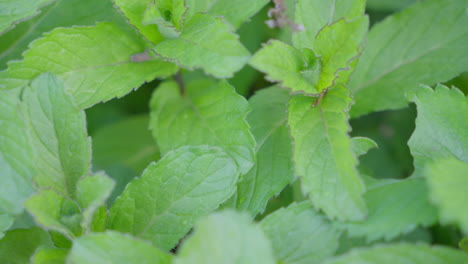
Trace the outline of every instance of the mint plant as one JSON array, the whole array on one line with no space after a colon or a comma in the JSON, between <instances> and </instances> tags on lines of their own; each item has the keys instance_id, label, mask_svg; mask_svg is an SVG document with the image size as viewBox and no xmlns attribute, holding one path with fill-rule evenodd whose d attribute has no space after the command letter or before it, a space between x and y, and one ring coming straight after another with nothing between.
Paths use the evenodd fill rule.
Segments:
<instances>
[{"instance_id":1,"label":"mint plant","mask_svg":"<svg viewBox=\"0 0 468 264\"><path fill-rule=\"evenodd\" d=\"M112 0L0 1L0 263L178 263L281 263L285 264L334 263L468 263L468 211L465 204L468 199L468 50L468 0L383 1L379 0L274 0Z\"/></svg>"}]
</instances>

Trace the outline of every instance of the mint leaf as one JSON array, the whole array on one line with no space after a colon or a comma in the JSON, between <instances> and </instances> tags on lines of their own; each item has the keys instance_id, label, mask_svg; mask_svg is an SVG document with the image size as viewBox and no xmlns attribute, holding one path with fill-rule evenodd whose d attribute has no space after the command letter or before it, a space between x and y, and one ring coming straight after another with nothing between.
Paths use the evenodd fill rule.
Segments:
<instances>
[{"instance_id":1,"label":"mint leaf","mask_svg":"<svg viewBox=\"0 0 468 264\"><path fill-rule=\"evenodd\" d=\"M73 245L69 255L67 258L67 263L72 264L86 264L90 263L101 264L113 263L118 264L138 264L143 263L166 264L172 263L171 262L172 257L146 242L118 232L106 231L108 232L102 233L90 234L76 239L73 241Z\"/></svg>"},{"instance_id":2,"label":"mint leaf","mask_svg":"<svg viewBox=\"0 0 468 264\"><path fill-rule=\"evenodd\" d=\"M174 259L174 264L214 264L223 263L228 264L241 263L276 264L272 249L269 241L258 225L253 224L247 214L240 214L230 210L215 213L199 221L195 228L194 233L182 244L179 255Z\"/></svg>"},{"instance_id":3,"label":"mint leaf","mask_svg":"<svg viewBox=\"0 0 468 264\"><path fill-rule=\"evenodd\" d=\"M51 4L52 0L39 0L35 1L27 0L18 0L16 1L2 1L0 4L0 11L1 9L0 18L0 35L6 31L20 21L27 19L34 16L38 14L38 9L45 5Z\"/></svg>"},{"instance_id":4,"label":"mint leaf","mask_svg":"<svg viewBox=\"0 0 468 264\"><path fill-rule=\"evenodd\" d=\"M251 66L267 74L266 79L273 82L274 81L280 82L280 85L293 91L298 92L303 92L309 94L316 94L320 92L316 86L318 82L321 68L321 62L315 56L311 50L305 50L302 52L289 45L277 40L269 40L253 57L250 62Z\"/></svg>"},{"instance_id":5,"label":"mint leaf","mask_svg":"<svg viewBox=\"0 0 468 264\"><path fill-rule=\"evenodd\" d=\"M206 145L217 146L223 149L228 155L232 157L238 166L241 173L246 173L253 166L255 158L255 141L249 130L249 126L246 121L246 116L250 109L245 99L236 93L234 88L224 81L215 82L209 79L202 79L189 82L185 86L185 95L180 94L178 85L174 82L165 82L155 91L151 104L151 116L150 127L163 155L171 150L187 145L195 146L200 145Z\"/></svg>"},{"instance_id":6,"label":"mint leaf","mask_svg":"<svg viewBox=\"0 0 468 264\"><path fill-rule=\"evenodd\" d=\"M310 203L306 201L298 204L294 203L286 208L282 208L267 216L261 223L261 227L272 242L274 252L277 259L284 263L295 264L318 263L333 255L338 248L340 233L325 217L318 214L313 208Z\"/></svg>"},{"instance_id":7,"label":"mint leaf","mask_svg":"<svg viewBox=\"0 0 468 264\"><path fill-rule=\"evenodd\" d=\"M190 18L197 13L208 13L217 16L223 16L235 29L239 28L242 23L247 21L251 17L254 15L268 3L268 0L238 0L234 1L228 0L187 0L188 11L187 12L187 17Z\"/></svg>"},{"instance_id":8,"label":"mint leaf","mask_svg":"<svg viewBox=\"0 0 468 264\"><path fill-rule=\"evenodd\" d=\"M256 149L256 163L248 173L242 176L242 180L238 183L236 199L234 203L235 208L247 211L253 216L264 211L268 201L271 197L278 194L293 179L294 175L292 159L292 145L287 124L287 109L290 96L287 91L275 86L270 88L261 90L254 95L249 101L252 109L247 118L254 136L258 143Z\"/></svg>"},{"instance_id":9,"label":"mint leaf","mask_svg":"<svg viewBox=\"0 0 468 264\"><path fill-rule=\"evenodd\" d=\"M411 101L416 102L418 114L416 121L416 128L408 143L413 157L414 157L415 175L422 175L426 165L436 160L443 158L456 158L468 164L468 132L468 123L459 118L468 116L468 98L456 88L450 89L439 84L434 90L426 86L421 86L411 97Z\"/></svg>"},{"instance_id":10,"label":"mint leaf","mask_svg":"<svg viewBox=\"0 0 468 264\"><path fill-rule=\"evenodd\" d=\"M0 239L3 238L4 234L3 232L10 229L10 228L14 223L15 218L11 215L0 211ZM21 204L21 208L23 205L24 204Z\"/></svg>"},{"instance_id":11,"label":"mint leaf","mask_svg":"<svg viewBox=\"0 0 468 264\"><path fill-rule=\"evenodd\" d=\"M468 194L466 190L468 190L468 164L452 158L448 159L440 160L428 166L427 171L427 176L431 199L438 207L441 219L444 223L455 223L459 225L465 233L468 233L468 212L462 209L466 207L465 201L468 199Z\"/></svg>"},{"instance_id":12,"label":"mint leaf","mask_svg":"<svg viewBox=\"0 0 468 264\"><path fill-rule=\"evenodd\" d=\"M79 178L88 174L90 170L91 150L90 142L86 130L86 121L84 112L76 107L71 98L64 90L63 83L52 74L47 73L41 75L32 81L30 86L26 87L23 94L22 111L27 124L28 133L30 137L30 143L34 151L33 162L35 170L34 179L39 188L49 188L71 198L75 192L75 187Z\"/></svg>"},{"instance_id":13,"label":"mint leaf","mask_svg":"<svg viewBox=\"0 0 468 264\"><path fill-rule=\"evenodd\" d=\"M235 164L230 157L218 148L205 146L197 147L183 147L167 153L158 163L153 163L144 171L142 176L130 182L123 193L116 201L111 209L109 223L109 228L123 232L127 232L150 241L157 246L165 250L170 250L190 229L197 219L215 209L233 194L238 177L238 172Z\"/></svg>"},{"instance_id":14,"label":"mint leaf","mask_svg":"<svg viewBox=\"0 0 468 264\"><path fill-rule=\"evenodd\" d=\"M86 108L100 102L123 96L146 81L150 81L157 77L166 77L174 73L177 69L174 65L156 58L151 60L140 62L133 62L131 56L144 52L147 45L143 40L136 38L136 34L131 34L120 29L115 23L100 23L92 27L58 28L32 43L29 50L24 53L24 61L10 62L7 71L0 72L0 89L11 89L20 87L41 73L46 72L52 72L58 75L64 82L68 92L72 95L74 100L80 108Z\"/></svg>"},{"instance_id":15,"label":"mint leaf","mask_svg":"<svg viewBox=\"0 0 468 264\"><path fill-rule=\"evenodd\" d=\"M378 146L376 142L375 142L371 139L364 137L353 137L351 140L351 146L353 151L358 157L363 155L367 153L370 150L374 148L378 148Z\"/></svg>"},{"instance_id":16,"label":"mint leaf","mask_svg":"<svg viewBox=\"0 0 468 264\"><path fill-rule=\"evenodd\" d=\"M352 21L355 19L364 15L365 4L365 0L337 0L333 1L311 0L300 0L296 2L295 23L303 26L305 30L293 33L293 42L295 47L299 49L307 48L314 49L317 35L324 27L329 26L341 19L348 21Z\"/></svg>"},{"instance_id":17,"label":"mint leaf","mask_svg":"<svg viewBox=\"0 0 468 264\"><path fill-rule=\"evenodd\" d=\"M68 253L68 249L55 248L51 248L41 247L43 248L38 248L35 253L32 257L30 263L35 264L64 264Z\"/></svg>"},{"instance_id":18,"label":"mint leaf","mask_svg":"<svg viewBox=\"0 0 468 264\"><path fill-rule=\"evenodd\" d=\"M434 224L437 219L437 210L429 203L427 186L424 178L410 178L403 180L380 180L369 186L367 192L364 196L368 209L368 215L366 219L362 221L348 222L337 222L336 226L347 230L349 235L354 237L365 236L369 242L382 238L389 240L413 230L418 226L428 226Z\"/></svg>"},{"instance_id":19,"label":"mint leaf","mask_svg":"<svg viewBox=\"0 0 468 264\"><path fill-rule=\"evenodd\" d=\"M187 13L185 0L163 0L159 1L153 1L146 10L143 19L143 25L156 24L160 32L164 37L169 38L175 38L179 36L182 28L183 22L185 18L186 11Z\"/></svg>"},{"instance_id":20,"label":"mint leaf","mask_svg":"<svg viewBox=\"0 0 468 264\"><path fill-rule=\"evenodd\" d=\"M447 247L423 245L424 244L417 245L403 244L398 244L379 246L372 248L358 249L344 255L336 257L323 263L326 264L356 264L360 263L373 264L393 264L397 263L414 264L435 264L458 263L463 263L468 262L468 255L462 251Z\"/></svg>"},{"instance_id":21,"label":"mint leaf","mask_svg":"<svg viewBox=\"0 0 468 264\"><path fill-rule=\"evenodd\" d=\"M40 246L52 246L52 242L48 233L40 228L34 227L30 229L19 229L8 231L4 237L0 241L0 263L16 263L20 264L25 263L30 263L30 258L34 253L36 249Z\"/></svg>"},{"instance_id":22,"label":"mint leaf","mask_svg":"<svg viewBox=\"0 0 468 264\"><path fill-rule=\"evenodd\" d=\"M356 170L357 160L355 155L351 150L351 140L348 134L350 129L346 112L350 105L351 99L346 88L342 86L336 86L328 91L321 102L316 107L312 106L316 99L302 96L296 96L291 99L289 109L289 124L294 143L294 156L296 172L302 179L302 191L309 195L315 207L321 209L332 219L349 220L362 220L366 214L366 206L362 197L365 187Z\"/></svg>"},{"instance_id":23,"label":"mint leaf","mask_svg":"<svg viewBox=\"0 0 468 264\"><path fill-rule=\"evenodd\" d=\"M185 24L179 37L174 39L168 39L163 41L154 47L154 51L161 56L176 63L182 67L189 69L199 68L203 69L206 73L219 78L233 77L233 73L241 69L247 62L249 58L249 52L240 42L237 35L233 34L231 26L225 23L221 18L212 16L207 14L196 14L189 20ZM197 53L197 57L192 55Z\"/></svg>"},{"instance_id":24,"label":"mint leaf","mask_svg":"<svg viewBox=\"0 0 468 264\"><path fill-rule=\"evenodd\" d=\"M400 13L389 17L372 28L369 34L365 49L360 59L350 83L350 88L355 95L356 103L352 109L351 116L358 116L374 111L402 108L408 104L404 93L415 90L420 83L431 85L449 80L461 73L468 70L468 56L466 52L466 44L468 40L468 15L466 11L466 1L454 0L442 1L434 0L420 2Z\"/></svg>"}]
</instances>

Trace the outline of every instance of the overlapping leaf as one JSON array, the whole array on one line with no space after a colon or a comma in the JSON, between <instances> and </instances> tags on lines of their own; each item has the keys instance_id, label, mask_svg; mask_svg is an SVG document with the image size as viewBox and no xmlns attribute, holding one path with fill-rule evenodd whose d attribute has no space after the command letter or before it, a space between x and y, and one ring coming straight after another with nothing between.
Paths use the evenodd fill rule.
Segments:
<instances>
[{"instance_id":1,"label":"overlapping leaf","mask_svg":"<svg viewBox=\"0 0 468 264\"><path fill-rule=\"evenodd\" d=\"M350 87L355 95L356 103L352 110L352 115L357 116L374 111L401 108L407 105L405 94L416 89L420 83L430 85L448 80L463 72L468 70L468 54L466 50L466 44L468 40L468 15L465 9L467 4L465 0L450 0L446 1L434 0L420 2L398 14L392 16L373 27L369 34L365 49L350 83Z\"/></svg>"},{"instance_id":2,"label":"overlapping leaf","mask_svg":"<svg viewBox=\"0 0 468 264\"><path fill-rule=\"evenodd\" d=\"M54 0L38 0L34 1L30 0L18 0L16 1L4 1L0 2L0 34L7 30L16 23L34 16L38 14L38 9L43 6L51 3Z\"/></svg>"},{"instance_id":3,"label":"overlapping leaf","mask_svg":"<svg viewBox=\"0 0 468 264\"><path fill-rule=\"evenodd\" d=\"M39 246L52 246L52 242L48 233L45 231L37 227L29 229L22 229L12 230L7 233L0 241L0 263L29 263L29 260Z\"/></svg>"},{"instance_id":4,"label":"overlapping leaf","mask_svg":"<svg viewBox=\"0 0 468 264\"><path fill-rule=\"evenodd\" d=\"M35 264L60 264L65 263L66 258L68 253L68 249L58 248L53 248L41 247L36 250L34 254L30 259L30 263Z\"/></svg>"},{"instance_id":5,"label":"overlapping leaf","mask_svg":"<svg viewBox=\"0 0 468 264\"><path fill-rule=\"evenodd\" d=\"M186 146L167 153L157 164L153 163L144 171L142 176L130 182L123 193L116 201L111 209L109 225L111 229L129 233L148 240L162 249L169 250L188 232L197 219L215 209L233 194L238 177L238 170L232 159L218 148L205 146L193 147Z\"/></svg>"},{"instance_id":6,"label":"overlapping leaf","mask_svg":"<svg viewBox=\"0 0 468 264\"><path fill-rule=\"evenodd\" d=\"M376 142L375 142L371 139L364 137L353 137L351 140L351 144L353 152L359 157L367 153L370 149L377 148L378 146Z\"/></svg>"}]
</instances>

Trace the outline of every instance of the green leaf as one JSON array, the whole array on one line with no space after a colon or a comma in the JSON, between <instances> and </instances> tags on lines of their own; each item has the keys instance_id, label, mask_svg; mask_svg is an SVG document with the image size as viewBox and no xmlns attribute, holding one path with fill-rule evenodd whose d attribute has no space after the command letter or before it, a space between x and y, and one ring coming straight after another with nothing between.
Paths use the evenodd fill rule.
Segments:
<instances>
[{"instance_id":1,"label":"green leaf","mask_svg":"<svg viewBox=\"0 0 468 264\"><path fill-rule=\"evenodd\" d=\"M274 252L277 259L283 263L296 264L319 263L329 257L333 256L339 245L340 232L323 216L318 214L313 208L310 203L306 201L298 204L294 203L286 208L280 209L269 215L261 222L261 226L266 234L272 242Z\"/></svg>"},{"instance_id":2,"label":"green leaf","mask_svg":"<svg viewBox=\"0 0 468 264\"><path fill-rule=\"evenodd\" d=\"M30 85L25 89L23 94L22 111L27 124L31 145L34 151L33 162L35 170L34 177L35 182L39 188L50 188L66 196L73 197L76 185L79 178L88 174L90 170L91 150L91 143L86 131L86 118L84 112L76 107L71 98L64 90L63 83L52 74L47 73L41 75L32 81Z\"/></svg>"},{"instance_id":3,"label":"green leaf","mask_svg":"<svg viewBox=\"0 0 468 264\"><path fill-rule=\"evenodd\" d=\"M292 181L294 174L292 159L292 145L287 124L287 109L290 96L287 91L278 87L272 87L258 92L249 100L252 110L249 114L247 120L252 125L251 130L255 138L258 143L256 149L256 163L248 173L242 176L242 180L238 183L236 199L234 203L235 208L247 211L253 216L264 211L268 201L272 196L277 195L286 185Z\"/></svg>"},{"instance_id":4,"label":"green leaf","mask_svg":"<svg viewBox=\"0 0 468 264\"><path fill-rule=\"evenodd\" d=\"M238 175L236 166L232 159L218 148L205 146L197 147L183 147L168 153L157 163L153 163L144 171L142 176L130 182L123 193L116 201L110 211L109 228L123 232L127 232L150 241L155 245L165 250L170 250L187 233L198 218L211 212L234 193Z\"/></svg>"},{"instance_id":5,"label":"green leaf","mask_svg":"<svg viewBox=\"0 0 468 264\"><path fill-rule=\"evenodd\" d=\"M161 0L159 1L153 1L146 10L144 14L143 21L143 25L153 24L157 25L158 29L162 35L166 38L175 38L181 35L180 34L185 17L186 9L185 0Z\"/></svg>"},{"instance_id":6,"label":"green leaf","mask_svg":"<svg viewBox=\"0 0 468 264\"><path fill-rule=\"evenodd\" d=\"M296 2L295 24L303 25L305 30L294 33L293 38L294 46L299 49L306 48L314 49L317 35L324 27L329 26L341 19L345 19L347 21L351 21L364 15L365 1L363 0L336 0L332 1L312 0L300 0Z\"/></svg>"},{"instance_id":7,"label":"green leaf","mask_svg":"<svg viewBox=\"0 0 468 264\"><path fill-rule=\"evenodd\" d=\"M160 42L164 39L159 31L157 26L153 24L148 25L143 23L144 14L149 5L155 1L149 0L113 0L116 5L127 18L129 21L129 23L136 27L139 32L146 38L150 41L156 44Z\"/></svg>"},{"instance_id":8,"label":"green leaf","mask_svg":"<svg viewBox=\"0 0 468 264\"><path fill-rule=\"evenodd\" d=\"M180 94L178 85L174 82L164 82L154 93L151 103L151 116L150 127L158 144L162 154L186 145L196 146L201 145L217 146L223 149L228 155L232 157L240 169L240 173L246 173L254 165L255 157L255 140L250 132L246 117L250 110L247 101L236 93L234 88L224 81L215 82L209 79L202 79L186 83L184 96Z\"/></svg>"},{"instance_id":9,"label":"green leaf","mask_svg":"<svg viewBox=\"0 0 468 264\"><path fill-rule=\"evenodd\" d=\"M125 22L123 17L115 9L111 0L102 0L98 1L92 0L55 0L52 4L41 9L41 13L32 19L19 23L11 30L0 36L0 69L6 68L8 61L21 59L22 53L26 50L29 43L38 38L44 33L52 30L58 27L65 27L93 25L98 21L120 21ZM12 3L17 3L20 1L12 1ZM78 6L81 8L76 8Z\"/></svg>"},{"instance_id":10,"label":"green leaf","mask_svg":"<svg viewBox=\"0 0 468 264\"><path fill-rule=\"evenodd\" d=\"M350 88L355 95L356 103L352 109L351 116L358 116L374 111L402 108L408 104L404 93L415 90L420 83L431 85L449 80L461 73L468 70L468 54L465 49L468 41L468 17L465 0L429 0L420 2L400 13L390 17L373 27L369 34L365 49L360 59L350 83Z\"/></svg>"},{"instance_id":11,"label":"green leaf","mask_svg":"<svg viewBox=\"0 0 468 264\"><path fill-rule=\"evenodd\" d=\"M336 226L347 230L349 235L354 237L365 236L368 241L374 241L381 238L388 240L392 239L402 234L408 233L412 231L418 226L428 226L434 224L437 219L437 211L429 202L427 186L424 178L410 178L403 180L384 180L376 181L368 190L364 197L369 211L368 216L365 220L352 222L337 222Z\"/></svg>"},{"instance_id":12,"label":"green leaf","mask_svg":"<svg viewBox=\"0 0 468 264\"><path fill-rule=\"evenodd\" d=\"M225 23L220 17L216 17L206 14L196 14L185 24L179 37L175 39L168 39L163 41L154 47L154 51L161 56L187 69L201 68L208 74L221 78L233 77L233 73L241 69L247 62L249 58L249 53L246 48L242 46L237 35L233 34L231 26Z\"/></svg>"},{"instance_id":13,"label":"green leaf","mask_svg":"<svg viewBox=\"0 0 468 264\"><path fill-rule=\"evenodd\" d=\"M166 264L172 263L171 262L172 257L146 242L127 235L112 231L108 231L104 233L89 234L74 240L73 245L66 263L71 264L87 264L91 263L96 264L106 264L110 263L117 264L139 264L143 263Z\"/></svg>"},{"instance_id":14,"label":"green leaf","mask_svg":"<svg viewBox=\"0 0 468 264\"><path fill-rule=\"evenodd\" d=\"M309 195L315 207L321 209L332 219L349 220L362 220L366 214L366 206L362 197L365 187L357 172L357 158L351 150L351 139L348 134L349 129L348 116L346 112L350 105L351 99L346 88L342 86L336 86L328 91L321 102L316 106L311 106L316 99L302 96L296 96L291 99L289 109L289 124L294 143L294 156L296 172L302 179L302 190Z\"/></svg>"},{"instance_id":15,"label":"green leaf","mask_svg":"<svg viewBox=\"0 0 468 264\"><path fill-rule=\"evenodd\" d=\"M466 252L468 252L468 237L466 237L462 239L459 243L459 247Z\"/></svg>"},{"instance_id":16,"label":"green leaf","mask_svg":"<svg viewBox=\"0 0 468 264\"><path fill-rule=\"evenodd\" d=\"M418 114L416 121L416 128L408 143L413 157L414 157L415 175L424 175L424 170L426 165L441 158L456 158L466 163L468 163L468 126L468 122L465 121L465 117L468 116L468 98L456 88L450 89L439 84L434 90L426 86L422 86L412 96L411 101L416 102Z\"/></svg>"},{"instance_id":17,"label":"green leaf","mask_svg":"<svg viewBox=\"0 0 468 264\"><path fill-rule=\"evenodd\" d=\"M344 255L336 257L323 263L326 264L359 264L363 263L370 264L393 264L397 263L414 264L436 264L459 263L464 263L468 262L468 254L452 248L440 246L432 246L420 244L418 245L406 244L398 244L379 246L372 248L366 248L352 251Z\"/></svg>"},{"instance_id":18,"label":"green leaf","mask_svg":"<svg viewBox=\"0 0 468 264\"><path fill-rule=\"evenodd\" d=\"M35 1L29 0L18 0L16 1L4 1L0 2L0 11L1 9L0 18L0 35L6 31L7 31L17 23L20 21L25 20L34 16L39 13L38 9L46 5L50 4L53 0L39 0Z\"/></svg>"},{"instance_id":19,"label":"green leaf","mask_svg":"<svg viewBox=\"0 0 468 264\"><path fill-rule=\"evenodd\" d=\"M84 230L88 231L94 215L99 207L103 206L105 202L112 192L113 188L115 184L113 180L103 173L98 173L91 176L83 177L77 184L77 191L76 198L77 196L77 201L81 209L83 220L82 218L81 226Z\"/></svg>"},{"instance_id":20,"label":"green leaf","mask_svg":"<svg viewBox=\"0 0 468 264\"><path fill-rule=\"evenodd\" d=\"M9 92L0 90L0 175L1 182L0 187L0 225L0 233L8 227L13 220L12 217L19 214L23 211L23 203L33 192L32 178L33 174L32 151L26 132L26 127L22 117L19 112L19 100L17 95Z\"/></svg>"},{"instance_id":21,"label":"green leaf","mask_svg":"<svg viewBox=\"0 0 468 264\"><path fill-rule=\"evenodd\" d=\"M427 171L427 176L431 199L438 206L441 221L445 223L457 223L465 233L468 233L468 211L464 209L466 205L465 201L468 201L468 174L468 164L455 159L451 158L450 159L440 160L428 166Z\"/></svg>"},{"instance_id":22,"label":"green leaf","mask_svg":"<svg viewBox=\"0 0 468 264\"><path fill-rule=\"evenodd\" d=\"M273 82L280 82L280 85L295 92L303 92L309 94L315 94L319 93L318 89L316 85L318 81L321 68L321 62L315 56L311 50L305 50L302 52L289 45L277 40L271 40L261 48L253 57L250 62L251 66L267 74L266 79Z\"/></svg>"},{"instance_id":23,"label":"green leaf","mask_svg":"<svg viewBox=\"0 0 468 264\"><path fill-rule=\"evenodd\" d=\"M25 264L30 263L30 258L34 253L36 249L40 246L52 246L52 242L48 233L45 231L37 227L29 229L17 229L9 231L6 234L0 241L0 263L11 264Z\"/></svg>"},{"instance_id":24,"label":"green leaf","mask_svg":"<svg viewBox=\"0 0 468 264\"><path fill-rule=\"evenodd\" d=\"M245 264L252 263L265 264L276 263L273 254L270 242L262 231L258 225L253 224L247 214L240 214L230 210L218 212L211 215L198 222L193 233L182 245L178 255L174 260L174 264L217 264L221 263L226 264Z\"/></svg>"},{"instance_id":25,"label":"green leaf","mask_svg":"<svg viewBox=\"0 0 468 264\"><path fill-rule=\"evenodd\" d=\"M68 249L55 248L51 248L41 247L43 248L38 248L33 256L32 255L31 262L33 264L64 264L68 253Z\"/></svg>"},{"instance_id":26,"label":"green leaf","mask_svg":"<svg viewBox=\"0 0 468 264\"><path fill-rule=\"evenodd\" d=\"M367 0L367 3L366 8L377 11L385 11L389 12L397 10L401 10L407 7L416 2L418 1L416 0L395 0L391 1L383 0Z\"/></svg>"},{"instance_id":27,"label":"green leaf","mask_svg":"<svg viewBox=\"0 0 468 264\"><path fill-rule=\"evenodd\" d=\"M378 146L376 142L369 138L363 137L353 137L351 140L351 144L352 150L358 157L363 155L367 153L370 150L374 148L378 148Z\"/></svg>"},{"instance_id":28,"label":"green leaf","mask_svg":"<svg viewBox=\"0 0 468 264\"><path fill-rule=\"evenodd\" d=\"M0 211L0 239L3 238L4 234L3 232L10 229L13 226L14 222L14 216L11 215L7 213ZM21 206L23 206L22 203Z\"/></svg>"},{"instance_id":29,"label":"green leaf","mask_svg":"<svg viewBox=\"0 0 468 264\"><path fill-rule=\"evenodd\" d=\"M114 23L100 23L92 27L58 28L32 43L29 50L24 53L24 61L10 62L7 71L0 72L0 89L13 89L22 86L31 79L44 72L52 72L58 75L64 82L67 90L80 108L86 108L100 102L123 96L146 81L150 81L157 77L166 77L176 72L176 67L172 64L156 58L146 61L132 61L132 56L144 52L148 45L136 36L121 29Z\"/></svg>"},{"instance_id":30,"label":"green leaf","mask_svg":"<svg viewBox=\"0 0 468 264\"><path fill-rule=\"evenodd\" d=\"M269 1L267 0L238 0L234 1L230 0L187 0L188 11L186 15L189 19L197 13L208 13L217 16L223 16L235 29L239 28L242 23L245 22L263 8Z\"/></svg>"},{"instance_id":31,"label":"green leaf","mask_svg":"<svg viewBox=\"0 0 468 264\"><path fill-rule=\"evenodd\" d=\"M34 195L25 202L25 207L34 218L36 223L48 230L56 231L64 235L66 238L71 239L80 235L82 231L80 225L82 218L79 206L73 201L64 197L61 195L51 190L43 190Z\"/></svg>"}]
</instances>

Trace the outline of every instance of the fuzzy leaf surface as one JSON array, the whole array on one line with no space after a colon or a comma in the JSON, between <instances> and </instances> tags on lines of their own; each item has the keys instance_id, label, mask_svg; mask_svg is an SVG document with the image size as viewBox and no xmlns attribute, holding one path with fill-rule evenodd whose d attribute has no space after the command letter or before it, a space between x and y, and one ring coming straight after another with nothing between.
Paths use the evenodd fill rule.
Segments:
<instances>
[{"instance_id":1,"label":"fuzzy leaf surface","mask_svg":"<svg viewBox=\"0 0 468 264\"><path fill-rule=\"evenodd\" d=\"M309 201L298 203L294 203L286 208L282 208L267 216L260 224L263 230L272 242L273 250L277 259L283 263L296 264L319 263L329 257L333 256L339 245L340 231L335 228L324 216L318 214L313 208Z\"/></svg>"},{"instance_id":2,"label":"fuzzy leaf surface","mask_svg":"<svg viewBox=\"0 0 468 264\"><path fill-rule=\"evenodd\" d=\"M184 96L180 94L178 85L174 82L165 82L155 92L151 102L151 116L150 127L162 154L186 145L196 146L201 145L218 146L234 159L240 169L240 173L246 173L253 166L255 159L255 141L249 129L246 117L250 109L247 101L241 96L236 93L234 88L224 81L217 82L207 79L202 79L187 83Z\"/></svg>"},{"instance_id":3,"label":"fuzzy leaf surface","mask_svg":"<svg viewBox=\"0 0 468 264\"><path fill-rule=\"evenodd\" d=\"M215 213L199 221L195 227L194 232L182 245L180 252L173 263L178 264L216 264L220 263L229 264L246 264L250 263L267 264L276 264L270 242L265 235L259 226L251 222L250 217L246 214L242 214L229 210L224 211Z\"/></svg>"},{"instance_id":4,"label":"fuzzy leaf surface","mask_svg":"<svg viewBox=\"0 0 468 264\"><path fill-rule=\"evenodd\" d=\"M467 0L450 0L446 1L434 0L420 2L405 10L386 19L372 28L369 34L365 49L358 63L349 85L354 95L356 102L351 111L351 116L357 116L376 111L401 108L408 104L405 94L416 89L420 83L428 85L447 81L461 73L468 70L468 54L465 49L468 41L468 14L466 10Z\"/></svg>"},{"instance_id":5,"label":"fuzzy leaf surface","mask_svg":"<svg viewBox=\"0 0 468 264\"><path fill-rule=\"evenodd\" d=\"M38 9L45 5L49 4L54 0L19 0L15 1L3 0L0 3L0 35L6 31L20 21L25 20L34 16L39 13Z\"/></svg>"},{"instance_id":6,"label":"fuzzy leaf surface","mask_svg":"<svg viewBox=\"0 0 468 264\"><path fill-rule=\"evenodd\" d=\"M336 86L328 92L316 107L311 105L315 102L314 98L299 96L293 97L290 102L289 111L289 124L294 144L294 156L296 172L302 179L302 191L309 195L315 207L321 209L332 219L349 220L360 220L364 218L367 212L362 195L366 189L356 170L357 159L351 148L351 139L348 134L349 128L347 112L351 99L346 88L342 86Z\"/></svg>"},{"instance_id":7,"label":"fuzzy leaf surface","mask_svg":"<svg viewBox=\"0 0 468 264\"><path fill-rule=\"evenodd\" d=\"M165 250L170 250L187 233L198 218L209 213L230 197L234 192L239 173L233 160L219 148L204 146L197 147L183 147L168 153L157 163L153 163L144 171L142 176L131 181L122 194L116 201L111 209L109 223L110 228L118 231L130 233L138 237L151 241L155 245Z\"/></svg>"},{"instance_id":8,"label":"fuzzy leaf surface","mask_svg":"<svg viewBox=\"0 0 468 264\"><path fill-rule=\"evenodd\" d=\"M416 103L418 113L416 121L416 128L408 143L413 157L414 157L415 175L419 176L424 174L425 166L438 159L451 158L456 158L468 164L468 123L464 119L468 114L468 99L462 92L455 88L449 89L443 85L439 85L434 89L426 86L422 86L411 96L411 101Z\"/></svg>"}]
</instances>

